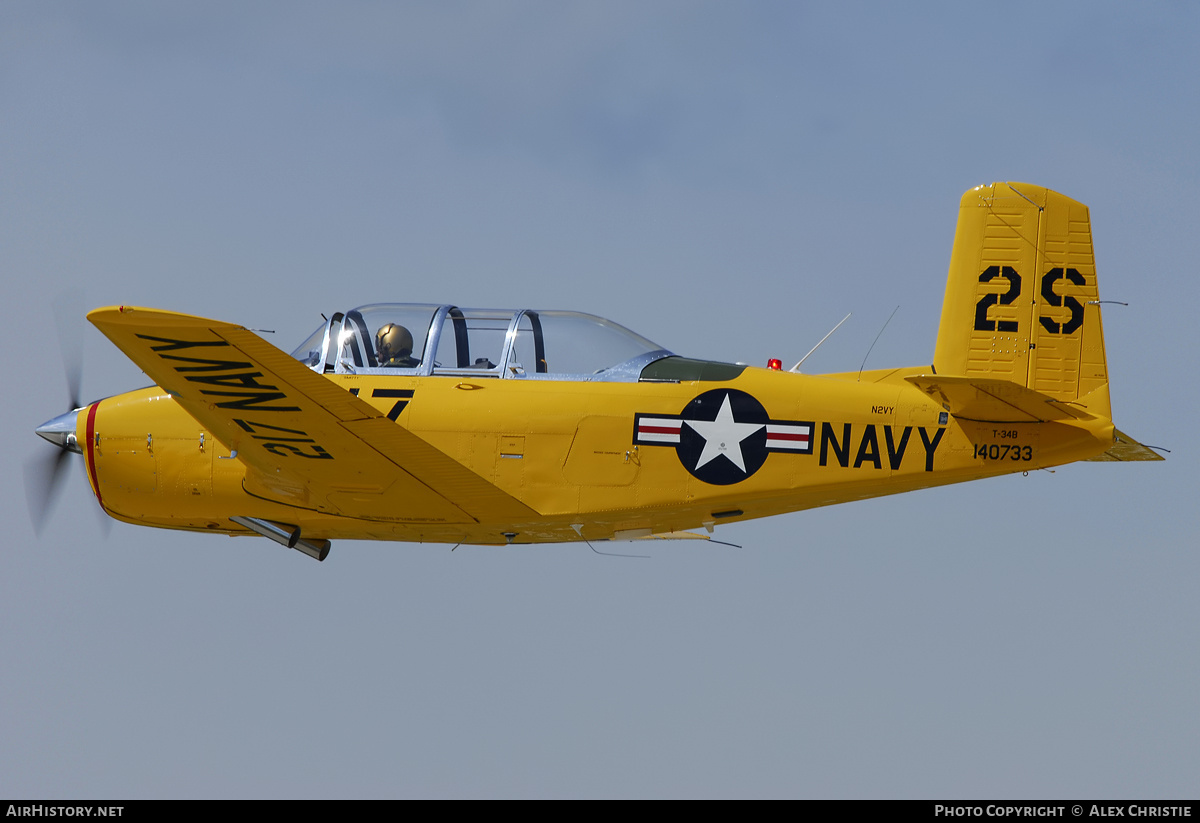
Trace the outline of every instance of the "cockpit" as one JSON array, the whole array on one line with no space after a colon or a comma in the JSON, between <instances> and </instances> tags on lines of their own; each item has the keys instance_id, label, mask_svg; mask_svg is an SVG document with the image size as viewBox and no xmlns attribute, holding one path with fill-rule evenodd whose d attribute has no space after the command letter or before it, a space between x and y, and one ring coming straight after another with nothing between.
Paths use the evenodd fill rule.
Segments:
<instances>
[{"instance_id":1,"label":"cockpit","mask_svg":"<svg viewBox=\"0 0 1200 823\"><path fill-rule=\"evenodd\" d=\"M610 320L579 312L458 308L451 305L415 304L371 304L333 315L293 352L292 356L320 373L349 374L445 375L508 379L534 379L623 382L637 382L647 366L674 354Z\"/></svg>"}]
</instances>

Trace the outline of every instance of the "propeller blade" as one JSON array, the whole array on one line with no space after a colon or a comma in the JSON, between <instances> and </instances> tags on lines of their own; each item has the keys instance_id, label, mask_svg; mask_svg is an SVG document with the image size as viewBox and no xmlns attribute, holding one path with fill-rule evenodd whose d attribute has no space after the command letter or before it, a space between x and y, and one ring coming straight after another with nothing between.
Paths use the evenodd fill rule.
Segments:
<instances>
[{"instance_id":1,"label":"propeller blade","mask_svg":"<svg viewBox=\"0 0 1200 823\"><path fill-rule=\"evenodd\" d=\"M98 504L91 507L97 516L102 538L107 540L111 532L113 520Z\"/></svg>"},{"instance_id":2,"label":"propeller blade","mask_svg":"<svg viewBox=\"0 0 1200 823\"><path fill-rule=\"evenodd\" d=\"M55 329L60 348L69 396L69 409L74 409L80 406L83 352L83 327L79 319L82 311L78 300L73 299L67 295L61 295L53 301Z\"/></svg>"},{"instance_id":3,"label":"propeller blade","mask_svg":"<svg viewBox=\"0 0 1200 823\"><path fill-rule=\"evenodd\" d=\"M83 353L83 327L79 320L82 310L79 301L66 294L60 294L52 303L55 335L59 343L68 393L68 411L36 428L37 434L59 447L56 453L27 461L24 467L25 492L32 526L36 535L40 535L54 510L66 477L67 465L71 452L80 452L75 442L76 412L80 405Z\"/></svg>"},{"instance_id":4,"label":"propeller blade","mask_svg":"<svg viewBox=\"0 0 1200 823\"><path fill-rule=\"evenodd\" d=\"M70 454L66 448L60 448L56 454L30 460L25 464L24 473L26 498L32 526L36 535L40 535L60 495Z\"/></svg>"}]
</instances>

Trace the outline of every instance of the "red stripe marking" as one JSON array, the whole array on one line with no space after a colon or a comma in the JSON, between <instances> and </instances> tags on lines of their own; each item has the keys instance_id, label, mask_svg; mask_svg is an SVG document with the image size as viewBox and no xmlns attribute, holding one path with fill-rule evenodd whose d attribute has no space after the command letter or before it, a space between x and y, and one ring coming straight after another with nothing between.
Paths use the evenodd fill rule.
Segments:
<instances>
[{"instance_id":1,"label":"red stripe marking","mask_svg":"<svg viewBox=\"0 0 1200 823\"><path fill-rule=\"evenodd\" d=\"M639 426L639 433L675 434L680 432L681 425L669 426L654 426L643 424Z\"/></svg>"},{"instance_id":2,"label":"red stripe marking","mask_svg":"<svg viewBox=\"0 0 1200 823\"><path fill-rule=\"evenodd\" d=\"M809 434L772 433L768 433L768 440L787 440L805 442L809 441Z\"/></svg>"},{"instance_id":3,"label":"red stripe marking","mask_svg":"<svg viewBox=\"0 0 1200 823\"><path fill-rule=\"evenodd\" d=\"M104 506L99 487L95 464L95 417L100 401L89 406L86 425L86 462L90 480L97 500L103 510Z\"/></svg>"}]
</instances>

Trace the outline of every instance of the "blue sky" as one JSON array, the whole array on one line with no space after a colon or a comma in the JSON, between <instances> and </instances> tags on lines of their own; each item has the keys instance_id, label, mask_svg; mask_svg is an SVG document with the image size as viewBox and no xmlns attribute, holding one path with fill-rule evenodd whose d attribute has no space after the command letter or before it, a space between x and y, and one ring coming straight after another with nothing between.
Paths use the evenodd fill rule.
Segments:
<instances>
[{"instance_id":1,"label":"blue sky","mask_svg":"<svg viewBox=\"0 0 1200 823\"><path fill-rule=\"evenodd\" d=\"M523 796L1194 797L1200 789L1200 630L1196 444L1196 277L1200 12L1188 4L571 3L6 3L0 9L0 285L16 334L0 435L14 459L0 501L8 533L0 562L0 794L40 797ZM1104 309L1116 424L1142 441L1173 449L1158 465L1084 464L730 526L717 535L744 547L653 545L649 560L599 557L583 546L483 548L340 542L323 565L268 543L100 524L80 470L40 538L29 525L20 466L48 449L31 430L67 404L51 305L145 304L277 330L269 339L289 351L328 313L368 302L405 301L575 309L607 316L682 354L755 363L797 359L849 310L854 316L805 366L813 371L854 370L896 305L867 367L930 362L960 194L993 179L1044 184L1090 205L1102 298L1130 303ZM142 374L90 326L85 332L85 401L145 385Z\"/></svg>"}]
</instances>

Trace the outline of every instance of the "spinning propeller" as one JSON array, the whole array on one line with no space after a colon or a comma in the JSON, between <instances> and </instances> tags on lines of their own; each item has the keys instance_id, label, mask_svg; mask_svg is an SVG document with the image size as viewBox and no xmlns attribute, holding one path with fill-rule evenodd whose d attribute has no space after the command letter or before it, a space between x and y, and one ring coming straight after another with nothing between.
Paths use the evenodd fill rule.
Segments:
<instances>
[{"instance_id":1,"label":"spinning propeller","mask_svg":"<svg viewBox=\"0 0 1200 823\"><path fill-rule=\"evenodd\" d=\"M67 301L60 299L54 303L55 326L62 356L69 397L68 411L36 427L37 434L58 447L57 452L34 458L26 463L24 469L26 496L34 532L40 534L54 507L65 479L70 453L82 453L76 437L76 422L78 413L81 409L80 396L83 351L81 330L77 323L71 321L73 315ZM108 518L104 517L106 528Z\"/></svg>"}]
</instances>

